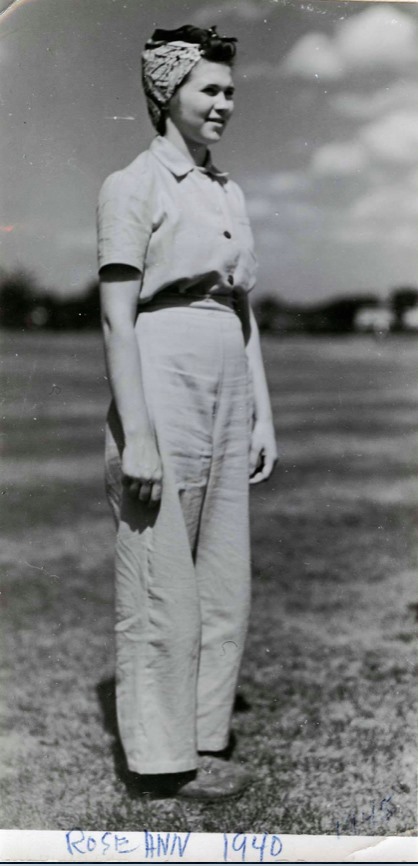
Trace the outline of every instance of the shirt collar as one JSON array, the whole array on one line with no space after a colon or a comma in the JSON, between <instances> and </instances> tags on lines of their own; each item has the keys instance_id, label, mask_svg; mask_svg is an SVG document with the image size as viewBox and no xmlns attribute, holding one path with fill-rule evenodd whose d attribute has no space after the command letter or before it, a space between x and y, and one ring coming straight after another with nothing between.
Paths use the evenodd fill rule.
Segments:
<instances>
[{"instance_id":1,"label":"shirt collar","mask_svg":"<svg viewBox=\"0 0 418 866\"><path fill-rule=\"evenodd\" d=\"M197 166L184 154L174 145L164 137L160 136L156 136L150 145L150 149L154 156L174 174L177 178L181 178L185 176L193 170L213 176L221 182L227 182L229 173L223 172L216 168L212 162L210 151L208 151L206 162L203 166Z\"/></svg>"}]
</instances>

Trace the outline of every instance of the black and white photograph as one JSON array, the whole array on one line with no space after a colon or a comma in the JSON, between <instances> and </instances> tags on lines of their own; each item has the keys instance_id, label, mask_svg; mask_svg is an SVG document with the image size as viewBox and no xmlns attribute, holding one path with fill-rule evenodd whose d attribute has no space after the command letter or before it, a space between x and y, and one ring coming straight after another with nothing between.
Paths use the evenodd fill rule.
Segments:
<instances>
[{"instance_id":1,"label":"black and white photograph","mask_svg":"<svg viewBox=\"0 0 418 866\"><path fill-rule=\"evenodd\" d=\"M19 0L0 4L1 136L0 313L2 396L2 481L0 830L60 831L62 860L135 858L132 834L145 833L146 857L187 862L187 834L220 834L219 861L256 862L290 860L287 837L326 837L355 851L359 837L410 840L416 835L416 658L418 522L418 8L414 2L327 0Z\"/></svg>"}]
</instances>

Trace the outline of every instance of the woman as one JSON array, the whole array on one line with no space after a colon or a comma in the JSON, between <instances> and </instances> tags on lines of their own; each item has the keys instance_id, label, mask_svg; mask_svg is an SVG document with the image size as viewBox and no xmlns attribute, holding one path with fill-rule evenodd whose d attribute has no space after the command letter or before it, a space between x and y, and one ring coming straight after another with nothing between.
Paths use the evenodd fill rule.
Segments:
<instances>
[{"instance_id":1,"label":"woman","mask_svg":"<svg viewBox=\"0 0 418 866\"><path fill-rule=\"evenodd\" d=\"M106 444L106 477L108 494L117 523L116 568L116 650L118 723L129 769L146 777L151 789L191 798L211 799L240 794L252 778L241 767L219 754L226 748L248 617L250 580L248 514L248 476L254 484L268 477L276 460L275 438L257 328L246 297L255 282L253 243L241 189L212 164L209 147L220 139L232 114L234 90L231 70L236 40L217 36L215 28L207 30L186 26L174 31L156 30L143 53L143 82L151 120L158 133L148 150L104 181L98 205L99 266L105 351L113 399L108 418Z\"/></svg>"}]
</instances>

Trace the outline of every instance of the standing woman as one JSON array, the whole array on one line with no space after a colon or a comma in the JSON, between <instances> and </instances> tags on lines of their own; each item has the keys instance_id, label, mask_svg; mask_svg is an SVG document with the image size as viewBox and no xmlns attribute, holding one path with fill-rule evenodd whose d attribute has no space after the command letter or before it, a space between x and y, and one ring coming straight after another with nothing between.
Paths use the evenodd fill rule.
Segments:
<instances>
[{"instance_id":1,"label":"standing woman","mask_svg":"<svg viewBox=\"0 0 418 866\"><path fill-rule=\"evenodd\" d=\"M231 70L237 41L188 25L173 31L156 30L142 53L143 82L150 116L158 136L130 165L105 179L98 204L98 245L104 342L112 395L106 433L106 487L117 525L116 562L116 669L118 725L129 769L146 777L151 790L192 798L212 800L241 793L251 780L250 773L220 755L228 744L232 711L246 633L250 595L248 481L255 483L269 477L276 459L275 438L257 328L247 297L255 282L253 242L241 189L213 165L209 148L220 139L233 112L234 89Z\"/></svg>"}]
</instances>

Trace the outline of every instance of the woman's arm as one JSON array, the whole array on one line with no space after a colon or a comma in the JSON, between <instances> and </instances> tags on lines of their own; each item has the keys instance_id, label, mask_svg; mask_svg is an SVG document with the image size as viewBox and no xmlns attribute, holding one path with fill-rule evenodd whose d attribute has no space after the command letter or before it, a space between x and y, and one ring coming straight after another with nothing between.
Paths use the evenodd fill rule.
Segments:
<instances>
[{"instance_id":1,"label":"woman's arm","mask_svg":"<svg viewBox=\"0 0 418 866\"><path fill-rule=\"evenodd\" d=\"M140 355L134 328L139 290L140 273L137 269L124 265L108 265L100 271L100 288L102 319L106 362L111 388L123 429L125 445L122 457L122 471L131 496L144 502L155 503L161 498L162 474L161 462L146 406L141 371Z\"/></svg>"},{"instance_id":2,"label":"woman's arm","mask_svg":"<svg viewBox=\"0 0 418 866\"><path fill-rule=\"evenodd\" d=\"M274 427L271 406L261 350L258 326L253 312L249 304L248 295L244 294L237 299L236 309L242 324L247 354L253 385L255 421L252 433L250 460L250 483L255 484L268 478L271 474L277 459L277 451Z\"/></svg>"}]
</instances>

